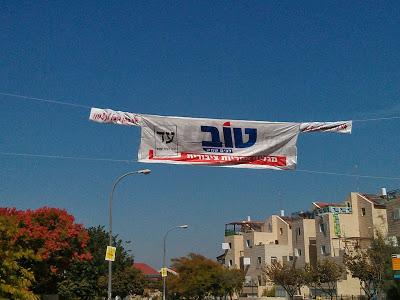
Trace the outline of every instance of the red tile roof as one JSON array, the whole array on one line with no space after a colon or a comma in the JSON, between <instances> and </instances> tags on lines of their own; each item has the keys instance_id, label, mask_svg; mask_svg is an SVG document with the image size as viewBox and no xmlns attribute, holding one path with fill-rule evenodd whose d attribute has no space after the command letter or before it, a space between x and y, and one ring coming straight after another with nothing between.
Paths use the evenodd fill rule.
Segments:
<instances>
[{"instance_id":1,"label":"red tile roof","mask_svg":"<svg viewBox=\"0 0 400 300\"><path fill-rule=\"evenodd\" d=\"M313 202L314 205L318 208L322 208L328 206L342 207L346 205L342 203L335 203L319 202Z\"/></svg>"},{"instance_id":2,"label":"red tile roof","mask_svg":"<svg viewBox=\"0 0 400 300\"><path fill-rule=\"evenodd\" d=\"M134 267L139 270L145 275L150 276L159 276L160 274L159 272L147 264L143 263L134 263Z\"/></svg>"}]
</instances>

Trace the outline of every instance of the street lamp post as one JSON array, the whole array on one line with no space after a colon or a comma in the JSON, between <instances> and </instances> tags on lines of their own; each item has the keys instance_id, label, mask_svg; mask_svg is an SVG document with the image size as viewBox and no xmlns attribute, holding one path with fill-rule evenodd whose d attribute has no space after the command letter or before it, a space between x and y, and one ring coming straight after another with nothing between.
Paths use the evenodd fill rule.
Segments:
<instances>
[{"instance_id":1,"label":"street lamp post","mask_svg":"<svg viewBox=\"0 0 400 300\"><path fill-rule=\"evenodd\" d=\"M144 170L139 170L126 173L117 178L114 183L113 186L112 190L109 197L109 246L112 246L112 207L113 195L116 187L119 182L124 178L130 175L141 174L142 174L146 175L151 173L151 170L147 169L142 169ZM112 300L112 262L113 261L109 260L108 271L108 300Z\"/></svg>"},{"instance_id":2,"label":"street lamp post","mask_svg":"<svg viewBox=\"0 0 400 300\"><path fill-rule=\"evenodd\" d=\"M162 265L164 271L166 268L166 240L168 233L176 229L187 229L188 227L188 225L184 224L186 225L182 225L174 227L168 230L165 234L163 240L163 263ZM166 300L166 277L165 275L164 277L162 273L163 278L163 300Z\"/></svg>"}]
</instances>

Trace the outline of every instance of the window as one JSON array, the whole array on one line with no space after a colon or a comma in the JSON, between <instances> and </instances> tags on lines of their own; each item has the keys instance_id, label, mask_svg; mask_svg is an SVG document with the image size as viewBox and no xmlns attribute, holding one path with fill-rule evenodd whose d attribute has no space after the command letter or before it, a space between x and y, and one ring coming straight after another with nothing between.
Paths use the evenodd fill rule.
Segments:
<instances>
[{"instance_id":1,"label":"window","mask_svg":"<svg viewBox=\"0 0 400 300\"><path fill-rule=\"evenodd\" d=\"M233 243L229 242L229 249L232 249L232 244Z\"/></svg>"},{"instance_id":2,"label":"window","mask_svg":"<svg viewBox=\"0 0 400 300\"><path fill-rule=\"evenodd\" d=\"M247 248L251 248L252 246L251 240L246 240L246 246Z\"/></svg>"},{"instance_id":3,"label":"window","mask_svg":"<svg viewBox=\"0 0 400 300\"><path fill-rule=\"evenodd\" d=\"M262 284L262 278L259 274L258 276L258 285L261 286Z\"/></svg>"},{"instance_id":4,"label":"window","mask_svg":"<svg viewBox=\"0 0 400 300\"><path fill-rule=\"evenodd\" d=\"M271 263L277 262L277 257L275 256L271 256Z\"/></svg>"},{"instance_id":5,"label":"window","mask_svg":"<svg viewBox=\"0 0 400 300\"><path fill-rule=\"evenodd\" d=\"M228 265L230 267L232 267L233 263L232 259L231 261L230 259Z\"/></svg>"},{"instance_id":6,"label":"window","mask_svg":"<svg viewBox=\"0 0 400 300\"><path fill-rule=\"evenodd\" d=\"M364 216L365 216L366 212L366 209L365 208L361 208L361 215Z\"/></svg>"},{"instance_id":7,"label":"window","mask_svg":"<svg viewBox=\"0 0 400 300\"><path fill-rule=\"evenodd\" d=\"M326 255L327 253L325 245L321 245L321 249L320 247L321 251L322 256L323 255Z\"/></svg>"},{"instance_id":8,"label":"window","mask_svg":"<svg viewBox=\"0 0 400 300\"><path fill-rule=\"evenodd\" d=\"M297 229L297 235L300 236L301 235L301 231L300 227L298 228Z\"/></svg>"},{"instance_id":9,"label":"window","mask_svg":"<svg viewBox=\"0 0 400 300\"><path fill-rule=\"evenodd\" d=\"M262 261L262 258L261 257L257 257L257 264L260 265L261 265Z\"/></svg>"},{"instance_id":10,"label":"window","mask_svg":"<svg viewBox=\"0 0 400 300\"><path fill-rule=\"evenodd\" d=\"M393 211L393 220L400 220L400 208L395 208Z\"/></svg>"},{"instance_id":11,"label":"window","mask_svg":"<svg viewBox=\"0 0 400 300\"><path fill-rule=\"evenodd\" d=\"M283 228L279 228L280 235L284 234L283 233Z\"/></svg>"},{"instance_id":12,"label":"window","mask_svg":"<svg viewBox=\"0 0 400 300\"><path fill-rule=\"evenodd\" d=\"M325 234L325 224L321 222L319 225L319 231Z\"/></svg>"},{"instance_id":13,"label":"window","mask_svg":"<svg viewBox=\"0 0 400 300\"><path fill-rule=\"evenodd\" d=\"M302 255L302 253L301 249L295 248L294 250L296 258L297 257L298 257Z\"/></svg>"}]
</instances>

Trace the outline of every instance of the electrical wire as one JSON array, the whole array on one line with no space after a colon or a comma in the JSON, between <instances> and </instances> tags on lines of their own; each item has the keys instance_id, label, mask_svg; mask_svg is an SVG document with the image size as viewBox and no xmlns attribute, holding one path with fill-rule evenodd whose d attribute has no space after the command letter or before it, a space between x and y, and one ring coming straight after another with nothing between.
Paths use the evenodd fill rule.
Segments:
<instances>
[{"instance_id":1,"label":"electrical wire","mask_svg":"<svg viewBox=\"0 0 400 300\"><path fill-rule=\"evenodd\" d=\"M0 152L0 155L9 156L13 156L33 158L41 158L60 159L81 160L92 161L115 162L132 163L136 163L136 161L132 160L121 159L101 158L82 157L68 156L58 155L36 154L26 153L4 152ZM344 173L320 171L301 169L295 169L294 172L300 172L316 174L325 175L329 175L351 177L362 178L375 179L396 180L400 180L400 177L381 176L367 175L363 175Z\"/></svg>"},{"instance_id":2,"label":"electrical wire","mask_svg":"<svg viewBox=\"0 0 400 300\"><path fill-rule=\"evenodd\" d=\"M78 104L67 102L49 99L47 99L32 97L21 95L9 93L0 92L0 95L5 96L23 99L26 100L30 100L55 104L69 106L82 108L86 108L90 109L91 107L89 106Z\"/></svg>"},{"instance_id":3,"label":"electrical wire","mask_svg":"<svg viewBox=\"0 0 400 300\"><path fill-rule=\"evenodd\" d=\"M76 107L88 109L91 109L91 107L86 105L79 104L50 99L46 99L27 96L16 94L10 93L0 92L0 95L5 96L23 99L26 100L30 100L49 103L61 105L71 106ZM391 117L372 118L368 119L357 119L351 121L353 122L359 122L376 121L387 120L400 119L400 116L393 116Z\"/></svg>"},{"instance_id":4,"label":"electrical wire","mask_svg":"<svg viewBox=\"0 0 400 300\"><path fill-rule=\"evenodd\" d=\"M80 157L68 156L57 155L37 154L26 153L4 152L0 152L0 155L10 156L31 157L41 158L62 159L78 160L95 161L113 162L134 163L134 160L124 160L120 159L100 158ZM9 97L18 98L22 99L61 105L76 107L81 108L90 109L90 106L68 102L51 99L46 99L16 94L10 93L0 92L0 95ZM377 176L369 175L362 175L343 173L310 170L300 169L296 169L295 172L300 172L316 174L327 175L341 176L361 178L379 179L396 180L400 180L400 177ZM351 120L354 122L359 122L376 121L387 120L400 119L400 116L393 116L391 117L386 117L366 119Z\"/></svg>"},{"instance_id":5,"label":"electrical wire","mask_svg":"<svg viewBox=\"0 0 400 300\"><path fill-rule=\"evenodd\" d=\"M0 152L0 155L9 156L29 157L32 158L41 158L60 159L79 160L94 161L115 162L132 163L136 162L133 160L119 159L101 158L81 157L69 156L57 155L37 154L25 153L5 152Z\"/></svg>"},{"instance_id":6,"label":"electrical wire","mask_svg":"<svg viewBox=\"0 0 400 300\"><path fill-rule=\"evenodd\" d=\"M400 177L379 176L367 175L363 175L344 173L331 172L323 171L319 171L300 169L296 169L295 172L299 172L310 173L325 175L333 175L340 176L353 177L360 178L379 179L398 180L400 180Z\"/></svg>"}]
</instances>

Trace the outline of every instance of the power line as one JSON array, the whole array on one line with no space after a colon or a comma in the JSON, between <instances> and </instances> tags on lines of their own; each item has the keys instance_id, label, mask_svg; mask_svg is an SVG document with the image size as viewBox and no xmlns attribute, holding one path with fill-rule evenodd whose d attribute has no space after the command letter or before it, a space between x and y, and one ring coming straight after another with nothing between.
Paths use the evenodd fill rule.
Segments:
<instances>
[{"instance_id":1,"label":"power line","mask_svg":"<svg viewBox=\"0 0 400 300\"><path fill-rule=\"evenodd\" d=\"M331 172L323 171L319 171L300 169L296 169L295 172L301 172L318 174L327 175L345 176L348 177L364 178L375 179L379 179L396 180L400 180L400 177L393 177L383 176L363 175L354 174L344 173Z\"/></svg>"},{"instance_id":2,"label":"power line","mask_svg":"<svg viewBox=\"0 0 400 300\"><path fill-rule=\"evenodd\" d=\"M82 157L68 156L58 155L36 154L26 153L4 152L0 152L0 155L9 156L14 156L32 158L39 158L62 159L79 160L94 161L115 162L132 163L136 163L136 161L132 160L121 159L101 158ZM362 178L375 179L396 180L400 180L400 177L380 176L367 175L363 175L344 173L321 171L310 170L302 169L297 169L293 172L300 172L316 174L327 175L341 176Z\"/></svg>"},{"instance_id":3,"label":"power line","mask_svg":"<svg viewBox=\"0 0 400 300\"><path fill-rule=\"evenodd\" d=\"M26 100L30 100L55 104L69 106L82 108L86 108L90 109L91 107L89 106L78 104L67 102L49 99L47 99L32 97L22 95L7 93L0 92L0 95L11 97L18 98Z\"/></svg>"},{"instance_id":4,"label":"power line","mask_svg":"<svg viewBox=\"0 0 400 300\"><path fill-rule=\"evenodd\" d=\"M372 121L389 120L396 119L400 119L400 116L395 116L391 117L386 117L376 118L366 119L352 120L352 122L361 122Z\"/></svg>"},{"instance_id":5,"label":"power line","mask_svg":"<svg viewBox=\"0 0 400 300\"><path fill-rule=\"evenodd\" d=\"M46 99L27 96L16 94L10 93L0 92L0 95L11 97L18 98L26 100L30 100L49 103L61 105L70 106L88 109L91 109L91 107L86 105L79 104L67 102L51 99ZM394 116L390 117L382 117L378 118L362 119L357 119L351 121L353 122L359 122L376 121L387 120L400 119L400 116Z\"/></svg>"},{"instance_id":6,"label":"power line","mask_svg":"<svg viewBox=\"0 0 400 300\"><path fill-rule=\"evenodd\" d=\"M101 158L81 157L69 156L57 155L37 154L25 153L5 152L0 152L0 155L9 156L15 156L33 158L41 158L60 159L79 160L94 161L115 162L132 163L136 162L133 160L114 159L106 158Z\"/></svg>"}]
</instances>

